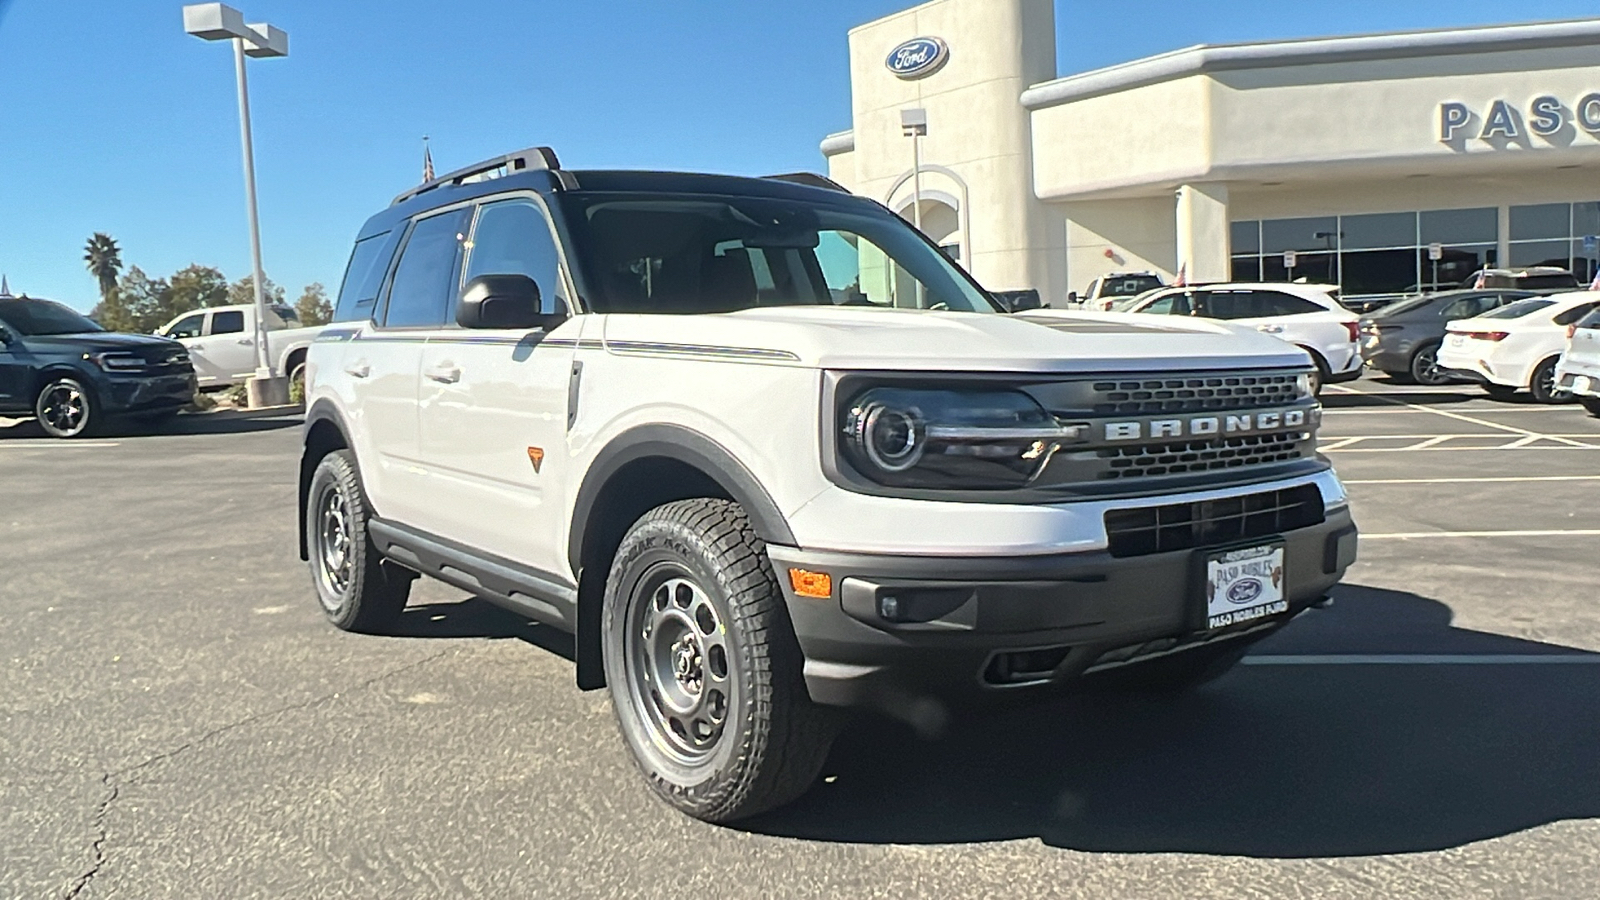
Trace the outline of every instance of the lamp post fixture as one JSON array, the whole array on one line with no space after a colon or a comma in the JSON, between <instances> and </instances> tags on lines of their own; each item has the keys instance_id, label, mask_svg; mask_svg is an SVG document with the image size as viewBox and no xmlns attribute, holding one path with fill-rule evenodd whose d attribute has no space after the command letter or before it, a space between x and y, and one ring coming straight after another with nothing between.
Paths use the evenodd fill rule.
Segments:
<instances>
[{"instance_id":1,"label":"lamp post fixture","mask_svg":"<svg viewBox=\"0 0 1600 900\"><path fill-rule=\"evenodd\" d=\"M221 3L204 3L183 6L184 26L187 33L206 40L231 40L233 44L240 118L245 186L253 269L257 370L247 384L248 405L251 409L288 403L287 378L273 371L266 340L266 303L256 196L253 145L246 74L246 57L261 58L287 57L288 53L288 33L266 23L246 24L241 12Z\"/></svg>"},{"instance_id":2,"label":"lamp post fixture","mask_svg":"<svg viewBox=\"0 0 1600 900\"><path fill-rule=\"evenodd\" d=\"M903 136L912 138L914 163L913 174L913 224L920 231L922 230L921 215L921 140L928 134L926 108L901 109L901 122Z\"/></svg>"}]
</instances>

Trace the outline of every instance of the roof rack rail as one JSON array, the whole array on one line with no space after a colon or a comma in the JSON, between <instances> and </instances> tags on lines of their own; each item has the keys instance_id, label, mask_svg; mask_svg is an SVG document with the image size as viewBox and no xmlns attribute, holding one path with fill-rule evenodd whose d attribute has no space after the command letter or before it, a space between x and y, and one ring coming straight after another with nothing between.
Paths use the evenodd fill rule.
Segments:
<instances>
[{"instance_id":1,"label":"roof rack rail","mask_svg":"<svg viewBox=\"0 0 1600 900\"><path fill-rule=\"evenodd\" d=\"M826 189L848 194L851 193L847 188L824 176L808 172L797 172L765 176L766 180L780 181L799 184L807 186Z\"/></svg>"},{"instance_id":2,"label":"roof rack rail","mask_svg":"<svg viewBox=\"0 0 1600 900\"><path fill-rule=\"evenodd\" d=\"M561 168L554 149L542 146L526 149L490 159L450 172L400 194L392 201L391 206L396 205L428 191L446 185L458 185L474 180L484 180L530 169L541 169L557 171Z\"/></svg>"}]
</instances>

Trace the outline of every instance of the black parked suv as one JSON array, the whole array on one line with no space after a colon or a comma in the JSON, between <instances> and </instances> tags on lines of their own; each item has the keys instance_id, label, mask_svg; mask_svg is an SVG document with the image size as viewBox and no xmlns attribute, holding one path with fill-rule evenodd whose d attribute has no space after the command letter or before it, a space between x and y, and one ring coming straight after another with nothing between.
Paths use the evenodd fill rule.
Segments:
<instances>
[{"instance_id":1,"label":"black parked suv","mask_svg":"<svg viewBox=\"0 0 1600 900\"><path fill-rule=\"evenodd\" d=\"M0 296L0 416L35 416L46 434L67 439L92 433L113 416L125 416L155 421L172 415L192 400L196 388L194 371L186 350L178 342L150 336L107 332L92 320L56 302L26 297Z\"/></svg>"}]
</instances>

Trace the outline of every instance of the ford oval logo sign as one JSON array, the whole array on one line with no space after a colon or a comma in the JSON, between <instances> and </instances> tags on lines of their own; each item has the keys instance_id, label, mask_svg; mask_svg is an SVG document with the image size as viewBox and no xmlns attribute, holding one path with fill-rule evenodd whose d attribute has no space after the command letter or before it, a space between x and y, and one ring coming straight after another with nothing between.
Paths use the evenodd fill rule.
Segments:
<instances>
[{"instance_id":1,"label":"ford oval logo sign","mask_svg":"<svg viewBox=\"0 0 1600 900\"><path fill-rule=\"evenodd\" d=\"M1245 578L1231 585L1227 592L1227 600L1236 605L1245 605L1257 599L1264 592L1264 585L1256 578Z\"/></svg>"},{"instance_id":2,"label":"ford oval logo sign","mask_svg":"<svg viewBox=\"0 0 1600 900\"><path fill-rule=\"evenodd\" d=\"M949 48L942 39L931 37L919 37L905 42L894 48L887 57L886 65L889 70L902 79L917 79L933 73L943 66L950 56Z\"/></svg>"}]
</instances>

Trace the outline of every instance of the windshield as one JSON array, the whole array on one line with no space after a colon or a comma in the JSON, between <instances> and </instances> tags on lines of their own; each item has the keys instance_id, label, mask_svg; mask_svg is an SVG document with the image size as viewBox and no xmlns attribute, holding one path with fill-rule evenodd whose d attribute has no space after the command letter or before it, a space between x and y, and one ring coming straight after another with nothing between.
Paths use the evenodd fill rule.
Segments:
<instances>
[{"instance_id":1,"label":"windshield","mask_svg":"<svg viewBox=\"0 0 1600 900\"><path fill-rule=\"evenodd\" d=\"M1478 318L1501 319L1511 319L1520 318L1555 305L1555 301L1538 298L1531 298L1518 301L1485 314Z\"/></svg>"},{"instance_id":2,"label":"windshield","mask_svg":"<svg viewBox=\"0 0 1600 900\"><path fill-rule=\"evenodd\" d=\"M678 314L718 313L777 306L847 306L979 312L999 311L969 277L902 220L886 211L768 198L663 194L568 194L562 198L582 261L588 306L596 312Z\"/></svg>"},{"instance_id":3,"label":"windshield","mask_svg":"<svg viewBox=\"0 0 1600 900\"><path fill-rule=\"evenodd\" d=\"M1108 277L1103 283L1100 290L1100 297L1122 297L1135 298L1153 289L1163 287L1161 280L1152 274L1144 276L1126 276Z\"/></svg>"},{"instance_id":4,"label":"windshield","mask_svg":"<svg viewBox=\"0 0 1600 900\"><path fill-rule=\"evenodd\" d=\"M0 298L0 321L18 333L27 336L61 335L100 332L105 330L92 320L56 302L29 298Z\"/></svg>"}]
</instances>

